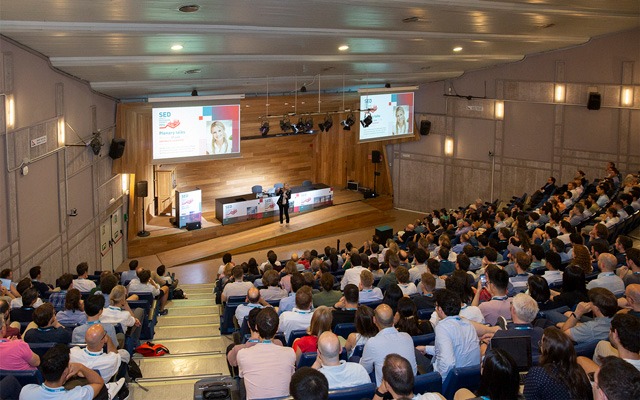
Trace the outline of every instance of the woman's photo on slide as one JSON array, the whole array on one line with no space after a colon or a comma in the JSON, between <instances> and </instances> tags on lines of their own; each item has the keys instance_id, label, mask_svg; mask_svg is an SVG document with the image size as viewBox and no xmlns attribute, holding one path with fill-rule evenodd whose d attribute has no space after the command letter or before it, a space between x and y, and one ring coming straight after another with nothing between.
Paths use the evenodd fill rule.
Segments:
<instances>
[{"instance_id":1,"label":"woman's photo on slide","mask_svg":"<svg viewBox=\"0 0 640 400\"><path fill-rule=\"evenodd\" d=\"M398 135L405 134L409 132L409 124L407 120L408 111L406 106L399 105L395 107L394 111L395 115L395 127L393 130L393 135Z\"/></svg>"},{"instance_id":2,"label":"woman's photo on slide","mask_svg":"<svg viewBox=\"0 0 640 400\"><path fill-rule=\"evenodd\" d=\"M232 149L232 137L230 132L232 132L232 121L212 121L208 129L209 135L207 143L208 144L206 153L207 155L216 154L222 154L231 153Z\"/></svg>"}]
</instances>

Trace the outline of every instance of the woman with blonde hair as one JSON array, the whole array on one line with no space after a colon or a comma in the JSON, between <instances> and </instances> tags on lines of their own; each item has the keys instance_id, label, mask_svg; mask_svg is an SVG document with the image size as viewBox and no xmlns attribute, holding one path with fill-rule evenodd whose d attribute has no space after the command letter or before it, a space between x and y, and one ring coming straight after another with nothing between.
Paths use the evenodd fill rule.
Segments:
<instances>
[{"instance_id":1,"label":"woman with blonde hair","mask_svg":"<svg viewBox=\"0 0 640 400\"><path fill-rule=\"evenodd\" d=\"M231 152L231 146L228 141L225 125L219 121L213 121L210 127L210 133L212 136L210 152L208 150L207 154L223 154Z\"/></svg>"},{"instance_id":2,"label":"woman with blonde hair","mask_svg":"<svg viewBox=\"0 0 640 400\"><path fill-rule=\"evenodd\" d=\"M402 106L396 106L395 111L396 121L394 134L401 135L399 134L404 134L408 133L408 124L406 116L405 108Z\"/></svg>"},{"instance_id":3,"label":"woman with blonde hair","mask_svg":"<svg viewBox=\"0 0 640 400\"><path fill-rule=\"evenodd\" d=\"M296 364L300 359L300 358L303 353L316 352L318 339L321 334L326 331L331 331L332 323L332 309L326 306L319 306L313 313L309 328L307 330L308 335L297 339L294 341L292 347L296 354Z\"/></svg>"}]
</instances>

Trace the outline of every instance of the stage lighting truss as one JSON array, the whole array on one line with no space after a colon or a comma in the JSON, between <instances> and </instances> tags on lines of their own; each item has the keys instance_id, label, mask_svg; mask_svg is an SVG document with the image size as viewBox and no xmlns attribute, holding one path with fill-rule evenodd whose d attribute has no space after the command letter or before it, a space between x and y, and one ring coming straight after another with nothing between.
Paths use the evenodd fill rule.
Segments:
<instances>
[{"instance_id":1,"label":"stage lighting truss","mask_svg":"<svg viewBox=\"0 0 640 400\"><path fill-rule=\"evenodd\" d=\"M373 123L371 113L367 113L364 119L360 121L362 126L365 128L371 125L372 121Z\"/></svg>"},{"instance_id":2,"label":"stage lighting truss","mask_svg":"<svg viewBox=\"0 0 640 400\"><path fill-rule=\"evenodd\" d=\"M288 117L282 117L284 118L280 120L280 127L283 132L287 132L292 129L292 125Z\"/></svg>"},{"instance_id":3,"label":"stage lighting truss","mask_svg":"<svg viewBox=\"0 0 640 400\"><path fill-rule=\"evenodd\" d=\"M270 129L269 122L267 121L263 121L260 128L260 133L261 131L262 136L266 136L268 133Z\"/></svg>"},{"instance_id":4,"label":"stage lighting truss","mask_svg":"<svg viewBox=\"0 0 640 400\"><path fill-rule=\"evenodd\" d=\"M351 125L352 127L355 123L355 119L353 113L350 113L345 120L341 121L341 125L343 126L343 130L347 130L347 131L351 130Z\"/></svg>"},{"instance_id":5,"label":"stage lighting truss","mask_svg":"<svg viewBox=\"0 0 640 400\"><path fill-rule=\"evenodd\" d=\"M327 114L323 122L319 123L318 126L322 133L323 132L328 132L332 126L333 124L332 118Z\"/></svg>"}]
</instances>

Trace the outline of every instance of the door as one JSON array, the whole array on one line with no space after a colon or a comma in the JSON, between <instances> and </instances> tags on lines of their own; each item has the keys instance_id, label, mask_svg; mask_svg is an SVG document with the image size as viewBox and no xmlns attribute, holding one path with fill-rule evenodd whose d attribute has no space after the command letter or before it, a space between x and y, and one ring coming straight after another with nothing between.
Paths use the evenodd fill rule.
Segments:
<instances>
[{"instance_id":1,"label":"door","mask_svg":"<svg viewBox=\"0 0 640 400\"><path fill-rule=\"evenodd\" d=\"M101 271L113 271L113 255L111 243L111 215L100 226L100 243L101 265Z\"/></svg>"},{"instance_id":2,"label":"door","mask_svg":"<svg viewBox=\"0 0 640 400\"><path fill-rule=\"evenodd\" d=\"M111 216L111 230L112 252L112 264L114 269L117 269L123 261L124 257L123 233L122 226L122 210L118 208Z\"/></svg>"}]
</instances>

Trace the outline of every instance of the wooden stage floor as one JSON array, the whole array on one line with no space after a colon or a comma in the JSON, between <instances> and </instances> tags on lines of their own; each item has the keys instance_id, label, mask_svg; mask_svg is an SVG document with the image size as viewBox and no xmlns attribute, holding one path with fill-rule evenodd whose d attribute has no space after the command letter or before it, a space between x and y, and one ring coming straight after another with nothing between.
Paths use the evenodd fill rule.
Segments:
<instances>
[{"instance_id":1,"label":"wooden stage floor","mask_svg":"<svg viewBox=\"0 0 640 400\"><path fill-rule=\"evenodd\" d=\"M153 217L146 229L152 234L145 238L135 236L128 242L129 258L156 255L160 262L169 267L186 264L191 262L216 258L227 252L240 253L264 249L330 235L367 226L382 225L393 219L387 211L392 209L392 197L388 196L365 200L361 193L344 190L334 190L334 205L329 207L304 213L292 215L290 224L279 225L278 218L256 220L223 226L208 213L204 213L205 222L201 230L189 231L175 228L170 225L167 217Z\"/></svg>"}]
</instances>

